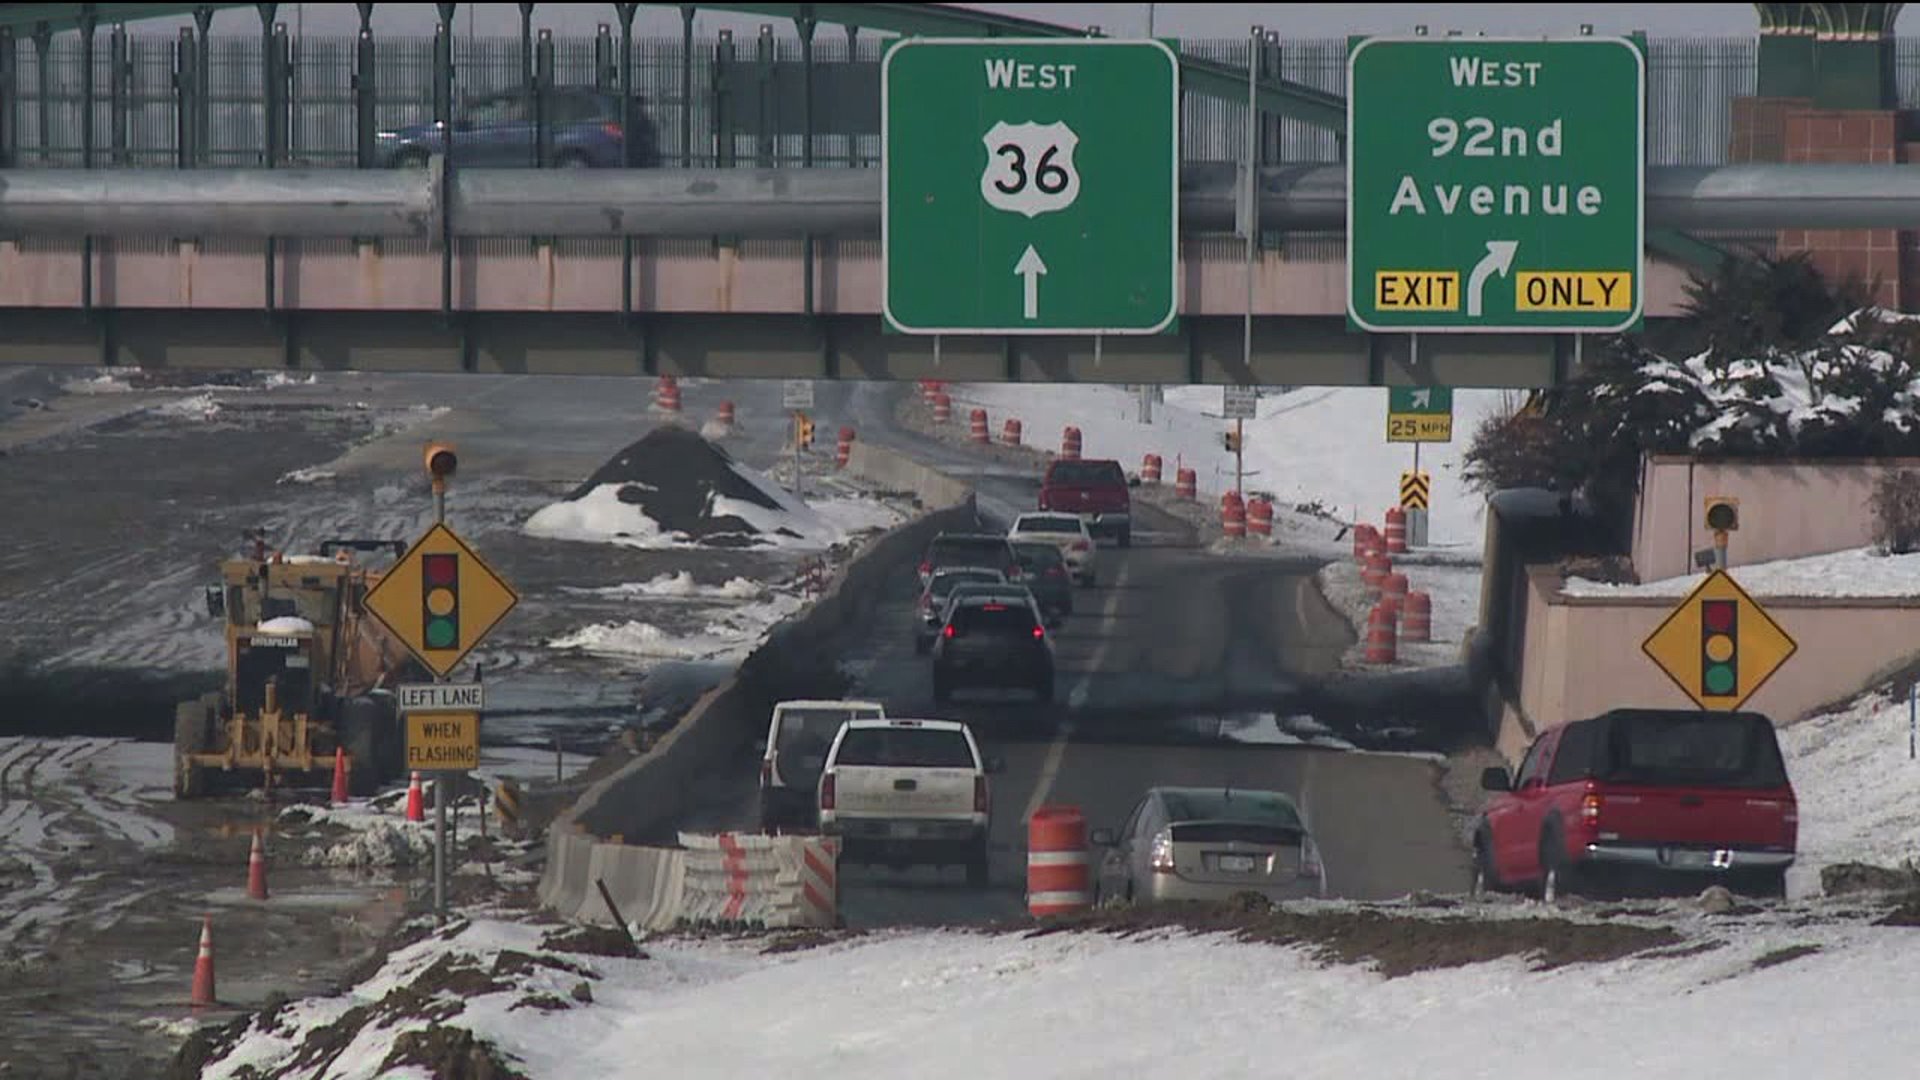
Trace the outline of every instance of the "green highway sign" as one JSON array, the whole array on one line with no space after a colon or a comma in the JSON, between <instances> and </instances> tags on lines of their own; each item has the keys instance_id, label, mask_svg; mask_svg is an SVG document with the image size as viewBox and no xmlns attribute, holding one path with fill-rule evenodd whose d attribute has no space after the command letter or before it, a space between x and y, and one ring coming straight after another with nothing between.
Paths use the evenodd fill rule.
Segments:
<instances>
[{"instance_id":1,"label":"green highway sign","mask_svg":"<svg viewBox=\"0 0 1920 1080\"><path fill-rule=\"evenodd\" d=\"M1519 39L1414 37L1362 39L1349 53L1347 256L1349 318L1368 331L1617 331L1640 320L1644 293L1644 58L1633 42L1618 38Z\"/></svg>"},{"instance_id":2,"label":"green highway sign","mask_svg":"<svg viewBox=\"0 0 1920 1080\"><path fill-rule=\"evenodd\" d=\"M1176 55L1160 41L1098 39L908 39L888 49L882 67L883 311L893 329L916 334L1149 334L1162 332L1175 318L1177 298L1178 68Z\"/></svg>"},{"instance_id":3,"label":"green highway sign","mask_svg":"<svg viewBox=\"0 0 1920 1080\"><path fill-rule=\"evenodd\" d=\"M1450 442L1452 438L1453 402L1452 388L1435 386L1389 387L1387 442Z\"/></svg>"}]
</instances>

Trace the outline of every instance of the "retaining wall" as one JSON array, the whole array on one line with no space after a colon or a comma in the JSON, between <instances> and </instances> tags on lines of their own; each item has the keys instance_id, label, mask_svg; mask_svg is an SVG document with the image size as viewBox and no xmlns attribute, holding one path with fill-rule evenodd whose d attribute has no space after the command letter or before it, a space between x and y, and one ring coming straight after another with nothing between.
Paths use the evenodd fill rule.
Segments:
<instances>
[{"instance_id":1,"label":"retaining wall","mask_svg":"<svg viewBox=\"0 0 1920 1080\"><path fill-rule=\"evenodd\" d=\"M541 903L566 917L604 923L612 921L593 881L603 877L628 922L651 926L668 917L656 910L679 892L685 863L675 849L643 847L627 842L660 832L687 810L700 783L730 755L764 733L771 703L788 677L832 663L831 648L837 638L868 615L875 605L896 598L887 588L889 577L901 566L917 560L935 533L975 527L977 516L972 488L895 452L856 441L846 472L889 491L911 494L924 509L911 521L868 541L808 608L773 628L766 641L744 661L734 675L706 693L652 749L586 789L548 828L546 868L538 891Z\"/></svg>"}]
</instances>

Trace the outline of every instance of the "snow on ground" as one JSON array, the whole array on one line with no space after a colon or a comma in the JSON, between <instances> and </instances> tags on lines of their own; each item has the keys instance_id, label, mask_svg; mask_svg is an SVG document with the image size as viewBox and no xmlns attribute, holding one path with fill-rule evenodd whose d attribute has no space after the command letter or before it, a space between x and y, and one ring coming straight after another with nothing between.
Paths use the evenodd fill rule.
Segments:
<instances>
[{"instance_id":1,"label":"snow on ground","mask_svg":"<svg viewBox=\"0 0 1920 1080\"><path fill-rule=\"evenodd\" d=\"M796 595L774 592L764 601L725 609L700 632L679 635L648 622L636 620L595 624L546 642L549 648L564 650L575 649L597 655L648 660L739 661L762 642L773 625L799 612L806 602Z\"/></svg>"},{"instance_id":2,"label":"snow on ground","mask_svg":"<svg viewBox=\"0 0 1920 1080\"><path fill-rule=\"evenodd\" d=\"M735 577L718 586L699 585L689 570L676 573L663 574L646 582L631 582L609 587L595 588L563 587L566 591L610 598L624 598L662 600L729 600L740 601L757 599L767 591L766 584L741 577Z\"/></svg>"},{"instance_id":3,"label":"snow on ground","mask_svg":"<svg viewBox=\"0 0 1920 1080\"><path fill-rule=\"evenodd\" d=\"M1878 690L1833 713L1812 717L1781 729L1780 738L1799 803L1799 865L1795 868L1816 883L1820 866L1852 861L1890 867L1920 856L1920 804L1912 796L1920 784L1920 762L1909 758L1909 705Z\"/></svg>"},{"instance_id":4,"label":"snow on ground","mask_svg":"<svg viewBox=\"0 0 1920 1080\"><path fill-rule=\"evenodd\" d=\"M1413 467L1413 447L1385 442L1387 391L1383 388L1304 388L1261 396L1257 419L1246 422L1246 488L1273 493L1284 505L1318 502L1346 520L1376 521L1396 500L1400 473ZM1223 394L1218 386L1167 388L1164 403L1154 405L1152 425L1139 424L1137 394L1125 387L1070 384L957 384L949 388L958 419L974 406L988 409L990 429L997 434L1006 418L1021 419L1027 442L1044 449L1057 449L1065 425L1080 427L1084 457L1117 457L1129 471L1137 471L1144 453L1160 453L1164 459L1164 483L1172 484L1178 464L1196 468L1199 489L1215 494L1232 489L1234 460L1221 441L1231 422L1219 419ZM1467 489L1460 476L1460 452L1483 417L1499 409L1508 391L1455 390L1454 442L1421 447L1421 468L1433 478L1429 539L1437 546L1478 550L1483 540L1483 497Z\"/></svg>"},{"instance_id":5,"label":"snow on ground","mask_svg":"<svg viewBox=\"0 0 1920 1080\"><path fill-rule=\"evenodd\" d=\"M430 1024L399 989L429 987L446 1024L473 1030L530 1077L685 1078L785 1077L789 1080L1093 1076L1483 1078L1499 1071L1488 1053L1524 1014L1524 1058L1547 1063L1558 1080L1691 1080L1702 1075L1793 1080L1808 1076L1901 1075L1920 1051L1920 1029L1909 1023L1911 970L1920 960L1920 937L1907 928L1836 924L1796 926L1790 917L1711 919L1698 913L1678 920L1699 949L1646 949L1617 960L1544 969L1517 956L1389 978L1363 965L1326 965L1300 946L1256 944L1171 929L1127 938L1097 934L993 935L938 931L882 935L778 955L756 955L754 943L651 941L646 959L584 955L546 947L540 927L478 920L396 951L371 980L338 997L301 1000L251 1024L206 1080L258 1075L359 1080L420 1073L384 1069L399 1036ZM338 1022L339 1053L289 1069L307 1033ZM448 988L453 968L493 974ZM1531 905L1507 905L1513 918L1537 917Z\"/></svg>"},{"instance_id":6,"label":"snow on ground","mask_svg":"<svg viewBox=\"0 0 1920 1080\"><path fill-rule=\"evenodd\" d=\"M817 551L846 542L860 532L891 527L904 519L899 513L881 502L858 497L836 496L806 504L785 492L778 492L779 510L717 495L712 501L709 517L737 516L759 535L754 540L784 550ZM667 530L638 505L620 500L620 490L630 484L601 484L579 499L554 502L531 515L522 529L528 535L548 539L604 543L650 550L697 549L708 546L681 532ZM771 494L779 490L762 485Z\"/></svg>"},{"instance_id":7,"label":"snow on ground","mask_svg":"<svg viewBox=\"0 0 1920 1080\"><path fill-rule=\"evenodd\" d=\"M1868 547L1826 554L1729 567L1730 575L1749 593L1759 597L1903 597L1920 595L1920 554L1888 555ZM1684 597L1701 583L1703 573L1638 584L1610 584L1569 576L1563 590L1570 596L1641 597Z\"/></svg>"},{"instance_id":8,"label":"snow on ground","mask_svg":"<svg viewBox=\"0 0 1920 1080\"><path fill-rule=\"evenodd\" d=\"M191 420L210 420L217 416L221 409L212 392L208 391L167 401L155 406L150 410L153 415L170 419Z\"/></svg>"}]
</instances>

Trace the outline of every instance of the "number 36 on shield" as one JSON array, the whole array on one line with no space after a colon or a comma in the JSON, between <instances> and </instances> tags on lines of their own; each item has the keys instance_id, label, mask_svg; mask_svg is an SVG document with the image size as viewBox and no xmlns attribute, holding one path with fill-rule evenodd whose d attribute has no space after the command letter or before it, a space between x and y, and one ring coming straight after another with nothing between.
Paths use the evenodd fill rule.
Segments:
<instances>
[{"instance_id":1,"label":"number 36 on shield","mask_svg":"<svg viewBox=\"0 0 1920 1080\"><path fill-rule=\"evenodd\" d=\"M1079 137L1063 122L1010 124L1000 121L982 137L987 157L980 184L983 199L994 208L1031 217L1068 208L1075 202L1081 185L1074 157Z\"/></svg>"}]
</instances>

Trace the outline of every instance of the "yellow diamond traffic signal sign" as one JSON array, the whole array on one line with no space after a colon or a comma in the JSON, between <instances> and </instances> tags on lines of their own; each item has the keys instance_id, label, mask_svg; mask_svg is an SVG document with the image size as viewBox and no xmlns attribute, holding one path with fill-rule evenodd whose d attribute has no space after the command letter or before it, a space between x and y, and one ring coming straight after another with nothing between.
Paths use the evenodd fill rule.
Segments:
<instances>
[{"instance_id":1,"label":"yellow diamond traffic signal sign","mask_svg":"<svg viewBox=\"0 0 1920 1080\"><path fill-rule=\"evenodd\" d=\"M1703 710L1737 710L1797 649L1797 643L1724 571L1715 570L1643 641L1642 650Z\"/></svg>"},{"instance_id":2,"label":"yellow diamond traffic signal sign","mask_svg":"<svg viewBox=\"0 0 1920 1080\"><path fill-rule=\"evenodd\" d=\"M436 675L445 677L518 602L517 593L445 524L436 524L383 576L366 597L366 609Z\"/></svg>"}]
</instances>

